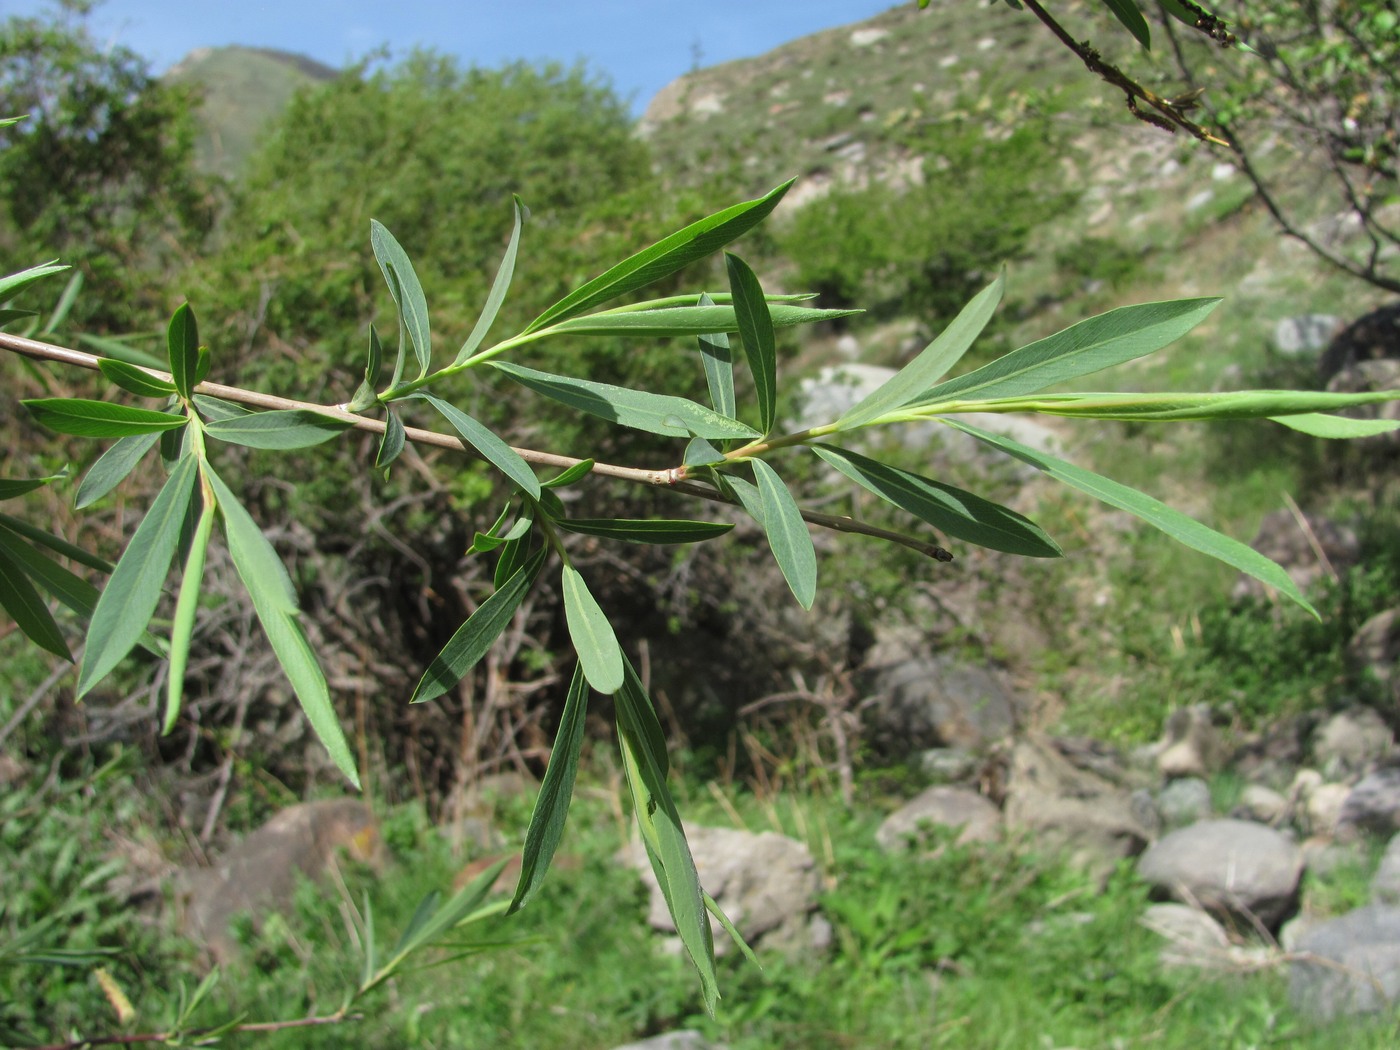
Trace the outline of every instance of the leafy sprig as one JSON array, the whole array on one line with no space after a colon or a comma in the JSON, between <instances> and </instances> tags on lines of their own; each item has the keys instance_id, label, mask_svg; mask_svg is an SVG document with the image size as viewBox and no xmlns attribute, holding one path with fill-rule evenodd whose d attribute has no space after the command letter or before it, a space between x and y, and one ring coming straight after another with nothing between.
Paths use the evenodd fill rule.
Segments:
<instances>
[{"instance_id":1,"label":"leafy sprig","mask_svg":"<svg viewBox=\"0 0 1400 1050\"><path fill-rule=\"evenodd\" d=\"M345 406L295 404L207 382L211 362L188 304L175 312L167 337L168 373L106 359L90 360L118 391L162 403L142 409L110 401L51 398L24 402L38 421L61 433L118 439L78 486L79 506L99 500L160 445L168 477L118 563L84 562L111 575L101 593L36 549L82 554L59 539L0 515L0 601L26 635L53 653L70 655L41 589L88 622L78 695L92 691L138 643L166 653L172 662L162 728L177 724L207 547L220 531L262 626L314 730L347 780L359 780L319 662L300 626L295 592L281 559L213 463L219 442L286 451L317 445L355 427L382 434L373 466L387 471L409 441L427 440L472 451L500 471L511 492L493 526L473 539L472 554L495 558L494 592L464 621L428 667L408 701L425 702L454 689L485 655L546 572L557 572L567 631L578 658L555 745L526 838L524 862L509 910L526 907L544 879L565 825L590 693L611 695L622 759L641 837L711 1010L719 993L708 915L734 931L701 887L667 780L667 750L654 708L608 617L569 554L568 534L639 543L707 543L730 531L724 521L572 518L556 490L604 473L736 505L761 527L784 579L804 609L816 601L819 568L809 524L867 532L951 561L943 536L1021 557L1059 557L1057 542L1028 517L985 498L845 446L861 430L930 422L957 430L1272 586L1316 614L1284 570L1248 547L1142 493L969 422L969 414L1027 412L1073 418L1153 422L1263 418L1329 438L1359 436L1400 426L1337 415L1347 408L1400 398L1398 391L1348 395L1284 391L1164 394L1064 392L1064 385L1157 351L1193 329L1220 304L1213 298L1125 306L1079 323L948 379L989 322L1005 290L999 275L925 349L885 383L831 422L781 433L775 328L846 315L802 305L805 296L770 295L738 255L725 254L729 291L607 305L730 244L773 210L789 184L682 229L575 289L513 336L486 342L511 283L528 212L518 200L506 253L477 324L449 364L435 368L427 303L410 257L385 226L373 224L370 241L400 315L393 363L372 329L361 384ZM435 391L446 380L487 366L537 394L592 416L677 441L674 467L649 471L518 449ZM605 336L694 339L710 404L538 370L518 360L537 341ZM906 535L806 510L782 475L799 455L811 455L911 519ZM385 959L369 946L361 991L375 987L416 947L462 919L491 912L480 882L440 908L433 901ZM167 641L149 632L178 554L179 582ZM0 334L0 347L77 363L75 352ZM403 420L421 405L442 418L455 435L417 430ZM0 292L17 290L60 269L51 263L0 281ZM0 482L0 500L60 479L56 476ZM562 470L541 482L540 464Z\"/></svg>"}]
</instances>

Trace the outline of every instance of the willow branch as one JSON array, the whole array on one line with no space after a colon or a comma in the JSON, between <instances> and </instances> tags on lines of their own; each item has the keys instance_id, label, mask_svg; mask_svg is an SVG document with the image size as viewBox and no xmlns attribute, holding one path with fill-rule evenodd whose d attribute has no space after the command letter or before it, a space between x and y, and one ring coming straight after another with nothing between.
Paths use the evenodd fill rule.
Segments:
<instances>
[{"instance_id":1,"label":"willow branch","mask_svg":"<svg viewBox=\"0 0 1400 1050\"><path fill-rule=\"evenodd\" d=\"M382 436L386 428L385 422L358 415L338 406L325 406L205 381L194 388L194 392L261 409L310 411L340 421L357 430ZM709 485L685 480L686 467L655 470L594 462L590 474L657 487L718 503L737 505L734 501ZM953 561L953 554L935 544L851 518L803 510L802 516L809 524L835 531L867 536L900 545L941 562ZM32 359L56 362L98 371L99 356L0 331L0 348ZM405 427L406 438L416 444L437 447L479 458L477 451L454 436L414 427ZM582 463L584 459L517 447L512 448L526 463L564 470ZM158 380L171 382L169 373L143 367L143 372Z\"/></svg>"},{"instance_id":2,"label":"willow branch","mask_svg":"<svg viewBox=\"0 0 1400 1050\"><path fill-rule=\"evenodd\" d=\"M1035 0L1022 0L1023 4L1070 50L1080 59L1089 70L1125 93L1129 111L1138 119L1174 134L1179 127L1200 140L1227 147L1232 144L1190 120L1184 113L1194 103L1194 99L1181 103L1160 96L1143 86L1102 58L1099 52L1086 41L1077 41ZM1139 99L1157 112L1146 112L1137 107Z\"/></svg>"}]
</instances>

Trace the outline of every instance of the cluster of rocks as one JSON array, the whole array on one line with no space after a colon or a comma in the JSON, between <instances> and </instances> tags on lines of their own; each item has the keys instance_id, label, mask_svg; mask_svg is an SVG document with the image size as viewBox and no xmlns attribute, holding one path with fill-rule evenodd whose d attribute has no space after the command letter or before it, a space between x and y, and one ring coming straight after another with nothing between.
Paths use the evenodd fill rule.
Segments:
<instances>
[{"instance_id":1,"label":"cluster of rocks","mask_svg":"<svg viewBox=\"0 0 1400 1050\"><path fill-rule=\"evenodd\" d=\"M1027 736L1011 746L1000 807L971 785L934 785L888 817L876 837L887 850L921 845L935 829L957 829L958 842L981 842L1006 837L1056 844L1088 867L1103 872L1124 858L1135 858L1136 873L1164 900L1145 912L1142 922L1164 936L1163 964L1243 970L1287 963L1293 1004L1318 1019L1379 1009L1400 999L1400 791L1400 758L1391 729L1372 708L1359 707L1332 714L1304 735L1297 725L1275 728L1230 751L1206 707L1175 712L1158 743L1125 756L1094 742ZM1343 916L1318 915L1304 890L1306 871L1323 876L1343 864L1363 865L1369 843L1379 837L1392 840L1372 884L1371 903ZM1246 780L1222 813L1206 778L1227 771Z\"/></svg>"}]
</instances>

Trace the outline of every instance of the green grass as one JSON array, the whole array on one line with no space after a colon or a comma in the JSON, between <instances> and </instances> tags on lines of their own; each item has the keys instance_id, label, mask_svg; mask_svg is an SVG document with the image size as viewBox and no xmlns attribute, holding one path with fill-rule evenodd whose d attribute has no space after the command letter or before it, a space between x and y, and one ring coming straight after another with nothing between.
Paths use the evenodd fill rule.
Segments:
<instances>
[{"instance_id":1,"label":"green grass","mask_svg":"<svg viewBox=\"0 0 1400 1050\"><path fill-rule=\"evenodd\" d=\"M613 861L624 835L609 780L597 780L596 766L574 806L564 848L568 858L537 900L517 918L469 927L449 950L426 952L420 963L356 1006L361 1019L330 1026L228 1035L228 1047L475 1047L601 1048L679 1027L694 1027L738 1050L811 1047L1014 1048L1045 1046L1384 1048L1400 1030L1395 1019L1312 1031L1289 1010L1282 972L1241 975L1166 970L1155 959L1160 942L1137 921L1147 902L1146 888L1123 866L1103 886L1026 844L973 849L945 841L931 854L884 855L872 845L873 828L895 799L866 792L852 814L818 795L759 798L744 790L679 784L696 819L782 829L807 841L825 874L821 910L834 928L830 952L790 960L764 952L762 973L738 958L721 961L722 998L717 1019L704 1017L693 971L644 926L646 905L638 877ZM194 1022L282 1020L333 1012L356 979L365 894L370 899L381 944L401 930L425 891L448 888L465 861L411 804L391 811L384 827L396 859L382 875L347 869L343 888L301 887L292 915L245 928L242 958L228 967ZM140 1011L127 1033L167 1024L178 987L192 988L206 970L178 940L138 929L103 892L101 859L102 821L133 818L136 800L118 779L98 798L75 791L53 799L19 861L34 866L64 842L88 877L52 880L53 864L36 871L79 904L65 936L120 947L107 965ZM88 968L7 967L0 961L0 984L11 1010L29 1010L35 1036L118 1031ZM1336 908L1353 906L1364 873L1340 871L1320 890ZM525 803L505 805L502 831L517 835L527 817ZM32 880L20 903L36 901Z\"/></svg>"}]
</instances>

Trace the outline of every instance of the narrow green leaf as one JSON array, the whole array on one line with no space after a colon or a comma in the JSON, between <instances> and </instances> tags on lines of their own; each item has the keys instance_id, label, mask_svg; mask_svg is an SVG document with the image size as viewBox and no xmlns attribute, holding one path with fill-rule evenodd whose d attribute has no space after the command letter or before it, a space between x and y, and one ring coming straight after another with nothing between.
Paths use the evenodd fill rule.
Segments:
<instances>
[{"instance_id":1,"label":"narrow green leaf","mask_svg":"<svg viewBox=\"0 0 1400 1050\"><path fill-rule=\"evenodd\" d=\"M32 580L66 607L86 620L90 618L96 606L98 591L89 583L21 540L19 535L0 525L0 541L19 566Z\"/></svg>"},{"instance_id":2,"label":"narrow green leaf","mask_svg":"<svg viewBox=\"0 0 1400 1050\"><path fill-rule=\"evenodd\" d=\"M990 321L1004 293L1005 275L1004 270L995 280L964 306L955 319L917 356L879 387L843 414L836 422L844 431L860 426L917 398L940 380L961 358Z\"/></svg>"},{"instance_id":3,"label":"narrow green leaf","mask_svg":"<svg viewBox=\"0 0 1400 1050\"><path fill-rule=\"evenodd\" d=\"M40 546L50 549L63 556L103 573L111 573L114 567L111 563L67 541L8 514L0 514L0 524Z\"/></svg>"},{"instance_id":4,"label":"narrow green leaf","mask_svg":"<svg viewBox=\"0 0 1400 1050\"><path fill-rule=\"evenodd\" d=\"M79 343L93 350L102 356L158 371L164 371L169 363L163 358L132 347L125 339L134 337L115 338L82 333L77 336Z\"/></svg>"},{"instance_id":5,"label":"narrow green leaf","mask_svg":"<svg viewBox=\"0 0 1400 1050\"><path fill-rule=\"evenodd\" d=\"M76 302L84 284L84 276L82 270L74 270L70 276L60 297L48 319L38 333L41 338L51 337L68 318Z\"/></svg>"},{"instance_id":6,"label":"narrow green leaf","mask_svg":"<svg viewBox=\"0 0 1400 1050\"><path fill-rule=\"evenodd\" d=\"M581 664L577 664L567 693L561 720L529 825L522 854L521 869L509 913L514 913L529 903L543 881L563 833L572 796L580 757L587 711L588 687Z\"/></svg>"},{"instance_id":7,"label":"narrow green leaf","mask_svg":"<svg viewBox=\"0 0 1400 1050\"><path fill-rule=\"evenodd\" d=\"M364 931L364 957L361 973L361 987L367 987L371 981L379 965L375 926L370 893L366 889L362 896L362 907L361 911Z\"/></svg>"},{"instance_id":8,"label":"narrow green leaf","mask_svg":"<svg viewBox=\"0 0 1400 1050\"><path fill-rule=\"evenodd\" d=\"M703 542L720 536L732 529L733 524L693 520L643 519L594 519L562 518L555 523L567 531L615 540L652 544L674 544Z\"/></svg>"},{"instance_id":9,"label":"narrow green leaf","mask_svg":"<svg viewBox=\"0 0 1400 1050\"><path fill-rule=\"evenodd\" d=\"M65 264L59 264L56 259L43 264L28 268L12 275L0 276L0 300L8 299L25 287L53 274L69 270L71 267Z\"/></svg>"},{"instance_id":10,"label":"narrow green leaf","mask_svg":"<svg viewBox=\"0 0 1400 1050\"><path fill-rule=\"evenodd\" d=\"M547 552L543 548L513 571L504 583L472 613L432 661L417 685L409 702L418 703L436 698L455 686L486 654L496 639L507 626L543 567Z\"/></svg>"},{"instance_id":11,"label":"narrow green leaf","mask_svg":"<svg viewBox=\"0 0 1400 1050\"><path fill-rule=\"evenodd\" d=\"M765 434L772 430L776 417L777 380L776 375L776 348L771 317L756 275L739 257L727 252L725 258L739 331L754 384L759 411L760 429Z\"/></svg>"},{"instance_id":12,"label":"narrow green leaf","mask_svg":"<svg viewBox=\"0 0 1400 1050\"><path fill-rule=\"evenodd\" d=\"M562 471L556 476L541 483L542 488L554 488L565 487L574 483L591 473L595 461L591 459L584 459L570 466Z\"/></svg>"},{"instance_id":13,"label":"narrow green leaf","mask_svg":"<svg viewBox=\"0 0 1400 1050\"><path fill-rule=\"evenodd\" d=\"M174 728L182 705L184 679L196 616L207 550L217 515L217 505L211 501L203 506L185 564L177 599L172 625L165 709L161 735L168 734Z\"/></svg>"},{"instance_id":14,"label":"narrow green leaf","mask_svg":"<svg viewBox=\"0 0 1400 1050\"><path fill-rule=\"evenodd\" d=\"M813 450L827 463L855 482L881 498L949 534L990 549L1031 557L1058 557L1063 554L1058 545L1033 522L1016 512L960 489L872 460L853 452L832 446L814 445Z\"/></svg>"},{"instance_id":15,"label":"narrow green leaf","mask_svg":"<svg viewBox=\"0 0 1400 1050\"><path fill-rule=\"evenodd\" d=\"M416 354L420 379L430 367L430 325L425 295L409 258L399 243L386 228L375 220L371 220L371 247L389 286Z\"/></svg>"},{"instance_id":16,"label":"narrow green leaf","mask_svg":"<svg viewBox=\"0 0 1400 1050\"><path fill-rule=\"evenodd\" d=\"M212 354L207 346L202 345L198 347L193 380L195 387L205 381L212 367Z\"/></svg>"},{"instance_id":17,"label":"narrow green leaf","mask_svg":"<svg viewBox=\"0 0 1400 1050\"><path fill-rule=\"evenodd\" d=\"M463 441L504 474L522 490L533 498L540 498L540 484L532 468L510 446L487 427L449 403L431 395L423 394L422 398L435 408L457 432Z\"/></svg>"},{"instance_id":18,"label":"narrow green leaf","mask_svg":"<svg viewBox=\"0 0 1400 1050\"><path fill-rule=\"evenodd\" d=\"M468 359L481 344L495 320L507 294L513 276L523 224L529 213L518 197L513 197L514 223L511 237L482 312L475 326L454 360L454 364L460 364Z\"/></svg>"},{"instance_id":19,"label":"narrow green leaf","mask_svg":"<svg viewBox=\"0 0 1400 1050\"><path fill-rule=\"evenodd\" d=\"M0 500L6 500L19 497L35 490L53 481L62 479L67 476L67 467L64 470L56 474L41 478L20 479L0 478Z\"/></svg>"},{"instance_id":20,"label":"narrow green leaf","mask_svg":"<svg viewBox=\"0 0 1400 1050\"><path fill-rule=\"evenodd\" d=\"M733 418L737 413L733 368L733 356L727 335L723 333L700 334L698 341L712 407L722 415ZM714 300L707 294L702 294L697 303L703 307L714 306Z\"/></svg>"},{"instance_id":21,"label":"narrow green leaf","mask_svg":"<svg viewBox=\"0 0 1400 1050\"><path fill-rule=\"evenodd\" d=\"M79 699L103 679L137 642L155 612L179 537L182 523L197 482L197 461L193 455L181 459L151 505L102 591L91 619L77 687Z\"/></svg>"},{"instance_id":22,"label":"narrow green leaf","mask_svg":"<svg viewBox=\"0 0 1400 1050\"><path fill-rule=\"evenodd\" d=\"M688 467L702 466L725 462L725 455L712 444L704 438L694 437L687 445L682 458L683 464Z\"/></svg>"},{"instance_id":23,"label":"narrow green leaf","mask_svg":"<svg viewBox=\"0 0 1400 1050\"><path fill-rule=\"evenodd\" d=\"M1147 394L1135 393L1078 393L956 402L951 403L948 411L1035 412L1069 417L1160 422L1281 418L1292 415L1306 415L1373 404L1400 401L1400 390L1343 393L1291 390L1249 390L1236 392ZM941 405L931 411L942 411Z\"/></svg>"},{"instance_id":24,"label":"narrow green leaf","mask_svg":"<svg viewBox=\"0 0 1400 1050\"><path fill-rule=\"evenodd\" d=\"M764 526L764 514L763 497L756 485L736 475L720 474L719 478L722 490L735 498L754 521L762 527Z\"/></svg>"},{"instance_id":25,"label":"narrow green leaf","mask_svg":"<svg viewBox=\"0 0 1400 1050\"><path fill-rule=\"evenodd\" d=\"M667 762L664 739L651 702L629 662L626 667L625 681L615 697L620 749L638 823L649 858L678 933L700 976L706 1010L713 1016L718 990L712 934L708 923L704 895L679 815L666 783Z\"/></svg>"},{"instance_id":26,"label":"narrow green leaf","mask_svg":"<svg viewBox=\"0 0 1400 1050\"><path fill-rule=\"evenodd\" d=\"M508 861L503 859L493 864L441 906L437 904L439 896L435 890L424 897L388 959L376 968L371 976L364 979L357 993L362 996L392 976L409 956L457 926L489 917L504 910L504 904L482 905Z\"/></svg>"},{"instance_id":27,"label":"narrow green leaf","mask_svg":"<svg viewBox=\"0 0 1400 1050\"><path fill-rule=\"evenodd\" d=\"M415 928L411 937L403 938L395 950L391 964L396 964L419 948L435 940L470 918L472 913L485 899L507 863L505 858L484 870L479 876L430 914L425 922Z\"/></svg>"},{"instance_id":28,"label":"narrow green leaf","mask_svg":"<svg viewBox=\"0 0 1400 1050\"><path fill-rule=\"evenodd\" d=\"M667 237L625 260L567 295L545 311L525 329L526 333L536 331L550 324L582 313L599 304L660 280L709 255L736 239L767 217L790 187L793 180L789 180L759 199L738 204L707 217Z\"/></svg>"},{"instance_id":29,"label":"narrow green leaf","mask_svg":"<svg viewBox=\"0 0 1400 1050\"><path fill-rule=\"evenodd\" d=\"M11 556L9 549L12 534L0 531L0 604L26 637L50 653L71 661L72 655L51 613L26 574Z\"/></svg>"},{"instance_id":30,"label":"narrow green leaf","mask_svg":"<svg viewBox=\"0 0 1400 1050\"><path fill-rule=\"evenodd\" d=\"M59 433L89 437L117 437L171 430L187 425L186 416L85 399L47 398L21 401L40 424Z\"/></svg>"},{"instance_id":31,"label":"narrow green leaf","mask_svg":"<svg viewBox=\"0 0 1400 1050\"><path fill-rule=\"evenodd\" d=\"M623 679L623 655L612 626L587 587L582 577L572 565L565 563L562 567L562 591L567 628L585 676L595 690L604 694L613 694L621 687Z\"/></svg>"},{"instance_id":32,"label":"narrow green leaf","mask_svg":"<svg viewBox=\"0 0 1400 1050\"><path fill-rule=\"evenodd\" d=\"M704 902L707 910L730 936L732 941L745 957L747 961L761 972L763 969L755 953L737 928L710 894L702 890Z\"/></svg>"},{"instance_id":33,"label":"narrow green leaf","mask_svg":"<svg viewBox=\"0 0 1400 1050\"><path fill-rule=\"evenodd\" d=\"M1275 422L1313 436L1331 439L1345 439L1372 436L1393 431L1400 427L1400 421L1388 419L1356 419L1319 413L1303 414L1269 417Z\"/></svg>"},{"instance_id":34,"label":"narrow green leaf","mask_svg":"<svg viewBox=\"0 0 1400 1050\"><path fill-rule=\"evenodd\" d=\"M738 333L740 320L733 305L698 305L693 306L645 310L592 313L551 325L547 334L596 335L644 339ZM771 325L779 328L849 317L860 312L855 310L827 310L779 304L768 307Z\"/></svg>"},{"instance_id":35,"label":"narrow green leaf","mask_svg":"<svg viewBox=\"0 0 1400 1050\"><path fill-rule=\"evenodd\" d=\"M406 434L404 426L397 413L389 409L386 420L386 429L379 444L374 465L387 473L388 468L401 455L406 443Z\"/></svg>"},{"instance_id":36,"label":"narrow green leaf","mask_svg":"<svg viewBox=\"0 0 1400 1050\"><path fill-rule=\"evenodd\" d=\"M207 395L195 394L192 399L195 406L204 417L211 421L217 421L243 417L253 414L251 411L235 403Z\"/></svg>"},{"instance_id":37,"label":"narrow green leaf","mask_svg":"<svg viewBox=\"0 0 1400 1050\"><path fill-rule=\"evenodd\" d=\"M1146 51L1151 49L1150 29L1135 0L1102 0L1113 14L1132 34Z\"/></svg>"},{"instance_id":38,"label":"narrow green leaf","mask_svg":"<svg viewBox=\"0 0 1400 1050\"><path fill-rule=\"evenodd\" d=\"M262 411L228 419L210 421L205 428L207 434L218 440L253 448L281 450L299 449L320 444L332 439L349 429L352 424L342 419L303 409Z\"/></svg>"},{"instance_id":39,"label":"narrow green leaf","mask_svg":"<svg viewBox=\"0 0 1400 1050\"><path fill-rule=\"evenodd\" d=\"M169 369L173 383L182 398L187 399L191 397L199 362L199 344L196 320L189 304L185 302L175 311L168 326L167 339Z\"/></svg>"},{"instance_id":40,"label":"narrow green leaf","mask_svg":"<svg viewBox=\"0 0 1400 1050\"><path fill-rule=\"evenodd\" d=\"M817 566L814 544L798 505L777 473L763 460L753 460L752 465L763 504L763 526L775 558L794 595L805 610L810 609L815 599L817 578Z\"/></svg>"},{"instance_id":41,"label":"narrow green leaf","mask_svg":"<svg viewBox=\"0 0 1400 1050\"><path fill-rule=\"evenodd\" d=\"M529 540L526 535L519 538L509 540L504 544L498 557L493 579L494 585L498 590L530 559ZM522 520L527 520L529 524L526 531L533 526L533 519L523 515Z\"/></svg>"},{"instance_id":42,"label":"narrow green leaf","mask_svg":"<svg viewBox=\"0 0 1400 1050\"><path fill-rule=\"evenodd\" d=\"M533 391L576 409L623 426L661 435L682 438L697 436L709 438L753 438L761 436L749 426L683 398L629 389L612 385L550 374L510 363L496 361L492 366Z\"/></svg>"},{"instance_id":43,"label":"narrow green leaf","mask_svg":"<svg viewBox=\"0 0 1400 1050\"><path fill-rule=\"evenodd\" d=\"M1316 611L1284 570L1274 562L1246 545L1212 529L1141 492L999 435L984 431L955 418L946 418L943 422L1033 466L1050 476L1109 505L1129 512L1187 546L1232 566L1277 590L1316 616Z\"/></svg>"},{"instance_id":44,"label":"narrow green leaf","mask_svg":"<svg viewBox=\"0 0 1400 1050\"><path fill-rule=\"evenodd\" d=\"M311 725L337 767L357 789L359 781L352 753L335 714L326 680L298 621L300 615L292 582L274 548L233 493L206 464L206 475L218 502L233 563L246 588L263 629Z\"/></svg>"},{"instance_id":45,"label":"narrow green leaf","mask_svg":"<svg viewBox=\"0 0 1400 1050\"><path fill-rule=\"evenodd\" d=\"M482 553L497 549L507 543L523 538L533 526L533 520L528 517L520 517L505 534L498 534L500 525L509 512L509 506L503 512L496 525L487 534L476 533L472 547L469 549L469 553Z\"/></svg>"},{"instance_id":46,"label":"narrow green leaf","mask_svg":"<svg viewBox=\"0 0 1400 1050\"><path fill-rule=\"evenodd\" d=\"M98 368L107 379L123 390L138 396L166 399L177 392L173 383L155 377L145 370L129 363L108 358L98 358Z\"/></svg>"},{"instance_id":47,"label":"narrow green leaf","mask_svg":"<svg viewBox=\"0 0 1400 1050\"><path fill-rule=\"evenodd\" d=\"M1168 301L1123 307L1080 322L1053 335L1020 348L969 373L941 383L904 404L930 404L954 399L1015 397L1027 394L1150 354L1195 328L1220 302L1219 298Z\"/></svg>"},{"instance_id":48,"label":"narrow green leaf","mask_svg":"<svg viewBox=\"0 0 1400 1050\"><path fill-rule=\"evenodd\" d=\"M347 406L350 412L363 412L377 404L379 400L377 392L383 365L383 353L382 346L376 328L371 324L367 357L363 380Z\"/></svg>"},{"instance_id":49,"label":"narrow green leaf","mask_svg":"<svg viewBox=\"0 0 1400 1050\"><path fill-rule=\"evenodd\" d=\"M20 309L5 308L0 310L0 328L16 320L24 318L37 317L37 311Z\"/></svg>"}]
</instances>

